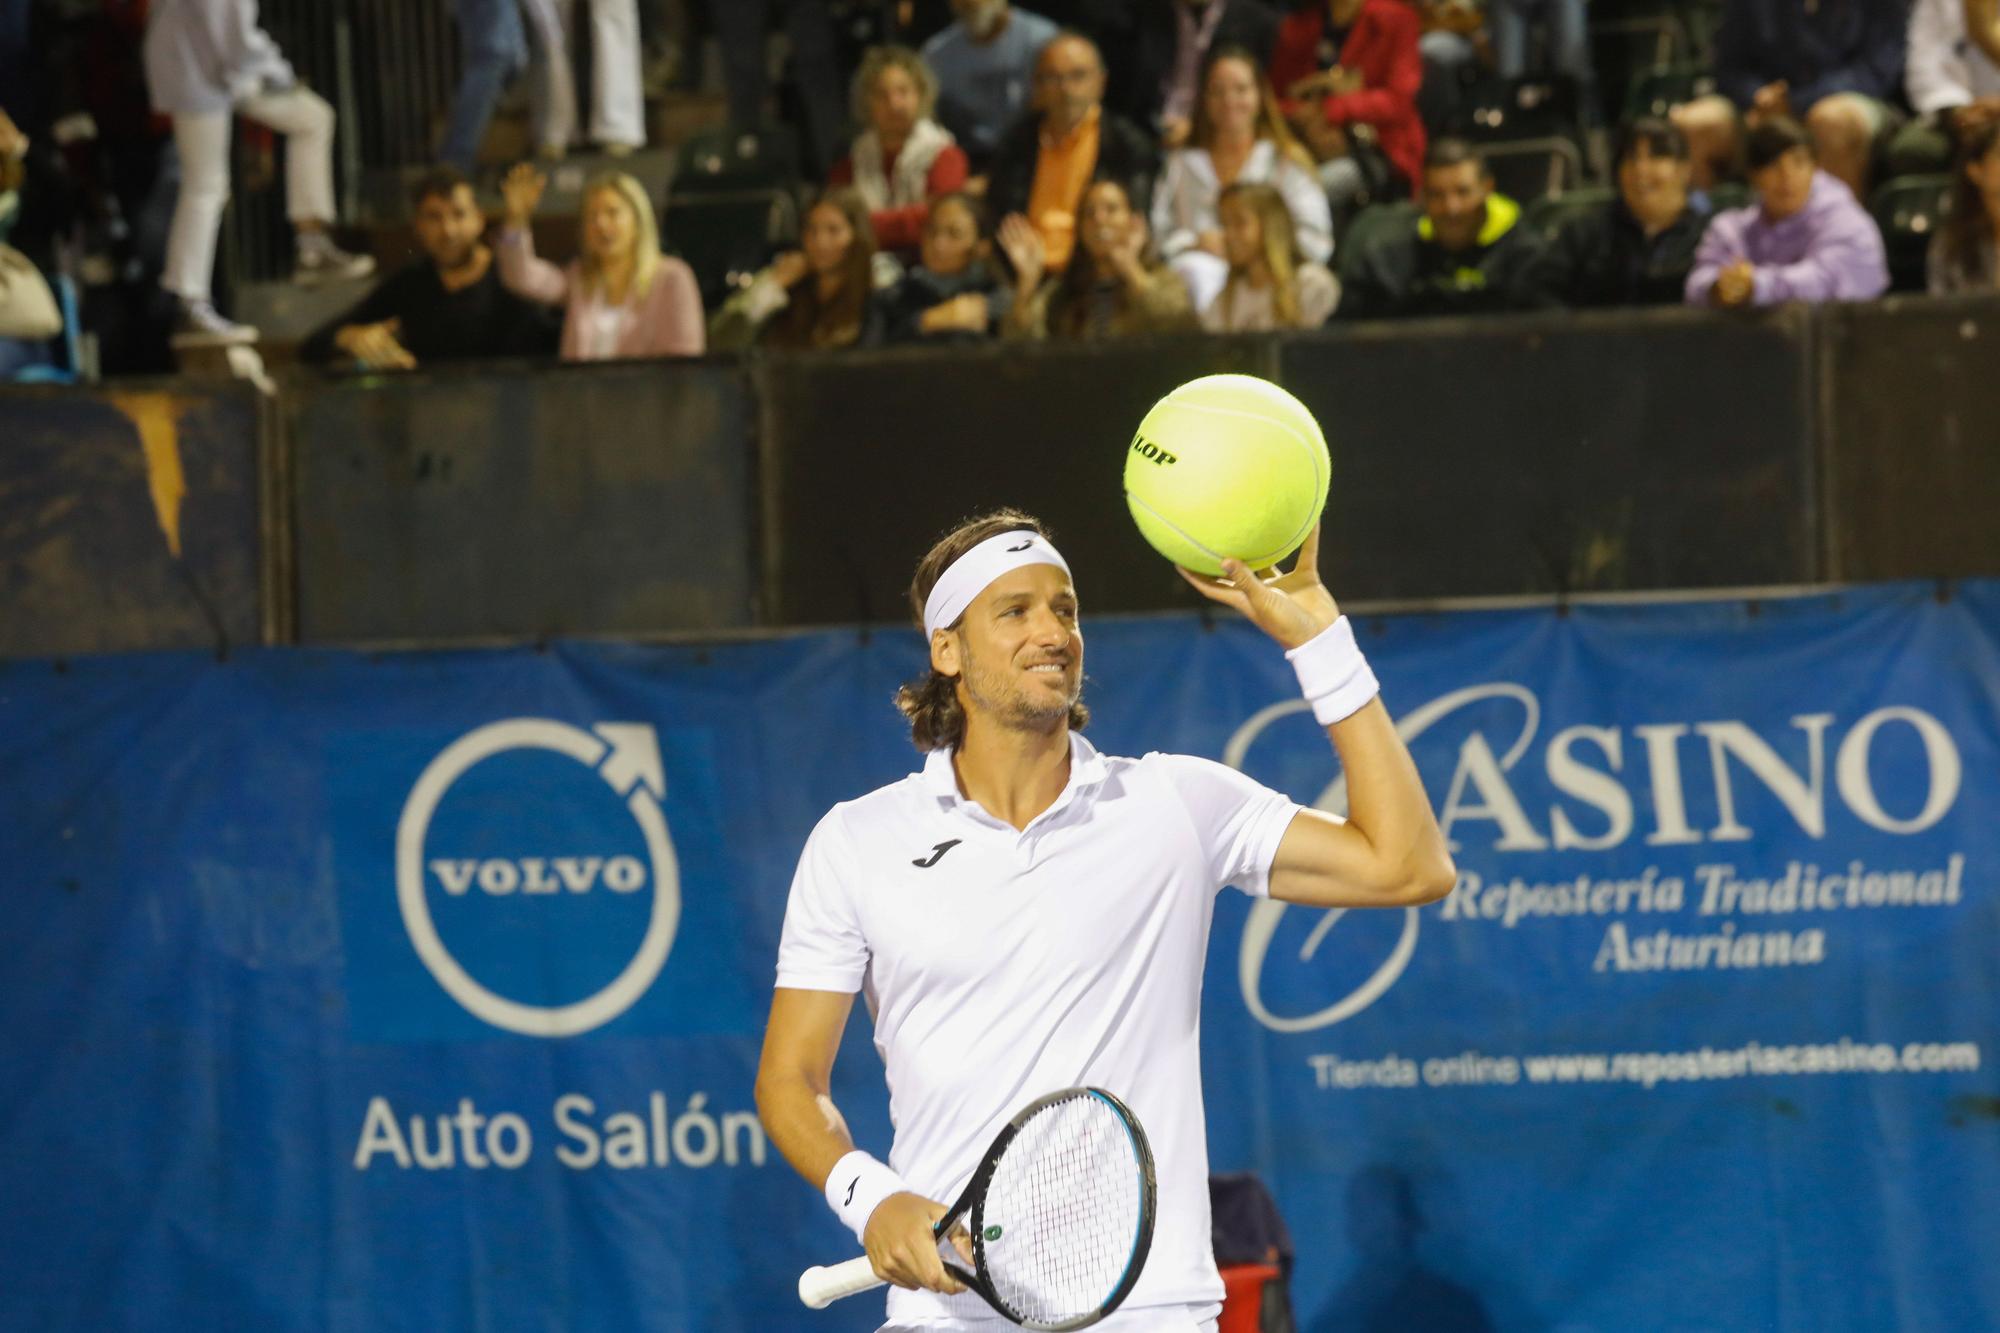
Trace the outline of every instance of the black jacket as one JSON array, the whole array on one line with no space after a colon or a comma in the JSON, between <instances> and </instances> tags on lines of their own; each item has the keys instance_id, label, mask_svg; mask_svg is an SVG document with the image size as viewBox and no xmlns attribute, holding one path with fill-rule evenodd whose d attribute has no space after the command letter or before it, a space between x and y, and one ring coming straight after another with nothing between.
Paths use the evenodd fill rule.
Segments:
<instances>
[{"instance_id":1,"label":"black jacket","mask_svg":"<svg viewBox=\"0 0 2000 1333\"><path fill-rule=\"evenodd\" d=\"M1099 7L1106 10L1096 31L1103 44L1108 78L1106 105L1140 126L1154 126L1162 106L1162 86L1172 70L1178 39L1178 14L1183 0L1124 0ZM1246 47L1255 55L1260 70L1268 68L1280 24L1280 15L1262 0L1211 0L1227 4L1203 56L1230 45Z\"/></svg>"},{"instance_id":2,"label":"black jacket","mask_svg":"<svg viewBox=\"0 0 2000 1333\"><path fill-rule=\"evenodd\" d=\"M422 366L448 360L555 355L561 332L561 311L530 302L510 292L501 283L496 258L478 282L454 292L445 290L434 265L423 259L386 278L364 300L311 335L299 349L302 362L323 363L344 359L332 340L342 327L398 319L401 323L398 339Z\"/></svg>"},{"instance_id":3,"label":"black jacket","mask_svg":"<svg viewBox=\"0 0 2000 1333\"><path fill-rule=\"evenodd\" d=\"M1158 156L1154 141L1130 123L1106 110L1101 113L1098 156L1092 180L1113 179L1124 184L1136 212L1149 217L1153 182L1158 170ZM1006 133L996 148L989 172L988 204L992 216L997 219L1016 212L1025 212L1033 186L1040 149L1040 117L1031 113L1017 121Z\"/></svg>"},{"instance_id":4,"label":"black jacket","mask_svg":"<svg viewBox=\"0 0 2000 1333\"><path fill-rule=\"evenodd\" d=\"M982 341L1005 315L1011 304L1012 292L983 260L975 260L966 270L954 275L939 275L921 266L914 267L893 287L875 297L883 312L886 339L891 342L960 343ZM945 333L925 334L918 327L923 313L960 295L973 293L986 297L989 315L989 329L985 335L957 329Z\"/></svg>"},{"instance_id":5,"label":"black jacket","mask_svg":"<svg viewBox=\"0 0 2000 1333\"><path fill-rule=\"evenodd\" d=\"M1596 307L1679 304L1685 300L1685 285L1709 216L1690 208L1661 232L1649 239L1621 199L1614 199L1600 208L1568 219L1537 257L1531 284L1543 302L1573 307Z\"/></svg>"},{"instance_id":6,"label":"black jacket","mask_svg":"<svg viewBox=\"0 0 2000 1333\"><path fill-rule=\"evenodd\" d=\"M1488 198L1486 222L1470 249L1448 252L1433 239L1430 221L1423 217L1373 241L1353 259L1344 273L1344 286L1338 313L1342 319L1468 314L1528 308L1541 303L1531 283L1536 247L1519 222L1520 207L1505 196L1494 194Z\"/></svg>"}]
</instances>

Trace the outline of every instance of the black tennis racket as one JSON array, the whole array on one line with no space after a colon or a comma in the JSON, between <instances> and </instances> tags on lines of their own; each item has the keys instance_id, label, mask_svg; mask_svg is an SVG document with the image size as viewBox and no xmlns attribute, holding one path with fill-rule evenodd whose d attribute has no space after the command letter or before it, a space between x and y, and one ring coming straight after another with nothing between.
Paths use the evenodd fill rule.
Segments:
<instances>
[{"instance_id":1,"label":"black tennis racket","mask_svg":"<svg viewBox=\"0 0 2000 1333\"><path fill-rule=\"evenodd\" d=\"M1054 1332L1087 1328L1114 1312L1136 1284L1149 1252L1154 1225L1156 1186L1153 1158L1144 1131L1131 1111L1115 1095L1098 1088L1070 1088L1043 1096L1025 1107L999 1132L965 1190L933 1228L940 1241L962 1223L969 1239L973 1266L970 1272L948 1259L944 1267L1002 1315L1025 1328ZM809 1268L799 1280L799 1297L811 1309L884 1284L865 1255L834 1266Z\"/></svg>"}]
</instances>

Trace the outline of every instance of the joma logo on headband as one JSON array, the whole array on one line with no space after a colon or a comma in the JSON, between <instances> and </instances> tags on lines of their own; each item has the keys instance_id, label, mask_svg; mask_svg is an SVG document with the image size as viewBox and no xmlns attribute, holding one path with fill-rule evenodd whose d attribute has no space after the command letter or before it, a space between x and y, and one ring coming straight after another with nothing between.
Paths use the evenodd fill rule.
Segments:
<instances>
[{"instance_id":1,"label":"joma logo on headband","mask_svg":"<svg viewBox=\"0 0 2000 1333\"><path fill-rule=\"evenodd\" d=\"M1159 446L1145 439L1143 435L1135 436L1131 450L1148 459L1157 465L1171 465L1177 462L1177 457Z\"/></svg>"}]
</instances>

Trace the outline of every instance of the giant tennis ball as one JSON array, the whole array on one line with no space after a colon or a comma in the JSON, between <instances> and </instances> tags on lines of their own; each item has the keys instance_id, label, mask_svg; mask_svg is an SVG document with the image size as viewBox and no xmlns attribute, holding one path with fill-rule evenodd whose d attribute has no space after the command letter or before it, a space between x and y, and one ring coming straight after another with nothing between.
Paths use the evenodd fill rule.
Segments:
<instances>
[{"instance_id":1,"label":"giant tennis ball","mask_svg":"<svg viewBox=\"0 0 2000 1333\"><path fill-rule=\"evenodd\" d=\"M1124 488L1129 509L1145 541L1171 561L1197 573L1220 575L1222 558L1235 557L1254 570L1269 568L1300 545L1321 514L1328 496L1330 453L1316 421L1301 402L1279 386L1251 375L1217 374L1188 381L1158 401L1142 420L1125 459Z\"/></svg>"}]
</instances>

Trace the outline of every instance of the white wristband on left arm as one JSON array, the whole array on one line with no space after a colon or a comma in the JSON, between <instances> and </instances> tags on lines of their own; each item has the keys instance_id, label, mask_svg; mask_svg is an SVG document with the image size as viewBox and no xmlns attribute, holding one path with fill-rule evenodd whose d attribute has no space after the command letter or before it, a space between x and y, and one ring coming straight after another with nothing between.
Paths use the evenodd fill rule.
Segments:
<instances>
[{"instance_id":1,"label":"white wristband on left arm","mask_svg":"<svg viewBox=\"0 0 2000 1333\"><path fill-rule=\"evenodd\" d=\"M1323 726L1330 726L1356 713L1379 693L1379 685L1357 645L1349 619L1344 615L1308 642L1288 651L1285 655L1296 671L1304 697L1312 704L1315 718Z\"/></svg>"},{"instance_id":2,"label":"white wristband on left arm","mask_svg":"<svg viewBox=\"0 0 2000 1333\"><path fill-rule=\"evenodd\" d=\"M824 1185L824 1193L828 1203L859 1240L864 1240L867 1223L875 1210L889 1195L909 1191L909 1186L889 1167L865 1152L854 1149L840 1159L829 1174Z\"/></svg>"}]
</instances>

